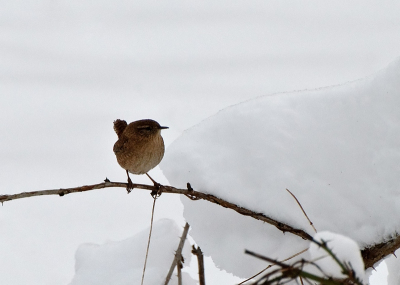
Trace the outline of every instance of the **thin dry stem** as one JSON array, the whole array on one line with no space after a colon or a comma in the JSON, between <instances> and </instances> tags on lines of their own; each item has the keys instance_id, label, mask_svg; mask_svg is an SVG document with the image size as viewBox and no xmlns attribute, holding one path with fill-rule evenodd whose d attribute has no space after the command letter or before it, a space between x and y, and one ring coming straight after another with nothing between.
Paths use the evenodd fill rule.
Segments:
<instances>
[{"instance_id":1,"label":"thin dry stem","mask_svg":"<svg viewBox=\"0 0 400 285\"><path fill-rule=\"evenodd\" d=\"M205 285L205 281L204 266L204 262L203 253L199 247L196 248L193 244L192 249L192 253L197 256L198 263L199 281L199 285Z\"/></svg>"},{"instance_id":2,"label":"thin dry stem","mask_svg":"<svg viewBox=\"0 0 400 285\"><path fill-rule=\"evenodd\" d=\"M258 276L264 272L268 269L274 266L274 264L271 264L256 274L245 280L238 284L239 285L243 284L249 281ZM284 262L289 260L307 251L309 249L307 248L303 250L285 259L279 262Z\"/></svg>"},{"instance_id":3,"label":"thin dry stem","mask_svg":"<svg viewBox=\"0 0 400 285\"><path fill-rule=\"evenodd\" d=\"M181 256L183 248L188 232L189 228L189 224L187 222L184 227L184 229L176 252L172 263L169 271L166 278L164 285L167 285L169 282L171 278L173 272L176 266L178 265L178 270L179 268L179 263L181 259Z\"/></svg>"},{"instance_id":4,"label":"thin dry stem","mask_svg":"<svg viewBox=\"0 0 400 285\"><path fill-rule=\"evenodd\" d=\"M288 189L286 187L286 189L296 201L304 214L307 219L312 227L317 234L317 231L313 224L307 215L301 204L294 194Z\"/></svg>"},{"instance_id":5,"label":"thin dry stem","mask_svg":"<svg viewBox=\"0 0 400 285\"><path fill-rule=\"evenodd\" d=\"M151 220L149 233L148 242L147 246L146 253L143 270L142 275L141 284L143 285L144 280L145 272L148 256L149 249L151 237L153 225L153 221L154 215L155 205L157 197L155 196L154 195L153 200L154 198L153 203L151 216Z\"/></svg>"}]
</instances>

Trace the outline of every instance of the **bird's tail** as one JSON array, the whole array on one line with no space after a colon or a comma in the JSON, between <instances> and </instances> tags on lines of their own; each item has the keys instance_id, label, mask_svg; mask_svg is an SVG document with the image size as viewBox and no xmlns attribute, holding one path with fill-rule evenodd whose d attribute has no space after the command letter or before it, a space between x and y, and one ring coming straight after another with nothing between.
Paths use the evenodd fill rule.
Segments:
<instances>
[{"instance_id":1,"label":"bird's tail","mask_svg":"<svg viewBox=\"0 0 400 285\"><path fill-rule=\"evenodd\" d=\"M116 133L118 137L119 138L120 138L123 132L127 126L127 122L124 120L123 120L118 119L114 121L114 130Z\"/></svg>"}]
</instances>

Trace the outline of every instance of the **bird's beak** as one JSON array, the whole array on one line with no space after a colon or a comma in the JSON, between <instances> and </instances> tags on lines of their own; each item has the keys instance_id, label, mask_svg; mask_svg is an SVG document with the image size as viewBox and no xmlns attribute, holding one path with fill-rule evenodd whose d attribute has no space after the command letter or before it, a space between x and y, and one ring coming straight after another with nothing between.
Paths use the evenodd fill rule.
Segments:
<instances>
[{"instance_id":1,"label":"bird's beak","mask_svg":"<svg viewBox=\"0 0 400 285\"><path fill-rule=\"evenodd\" d=\"M164 126L160 126L159 129L168 129L169 127Z\"/></svg>"}]
</instances>

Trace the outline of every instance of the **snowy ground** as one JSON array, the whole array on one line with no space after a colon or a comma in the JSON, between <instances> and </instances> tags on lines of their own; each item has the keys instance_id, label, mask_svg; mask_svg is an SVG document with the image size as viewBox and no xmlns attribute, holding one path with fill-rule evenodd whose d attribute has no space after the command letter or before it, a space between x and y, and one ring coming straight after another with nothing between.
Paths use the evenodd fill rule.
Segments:
<instances>
[{"instance_id":1,"label":"snowy ground","mask_svg":"<svg viewBox=\"0 0 400 285\"><path fill-rule=\"evenodd\" d=\"M385 67L400 54L400 4L393 1L296 1L245 1L232 3L228 1L175 1L160 3L153 1L1 1L0 18L0 112L2 138L0 142L0 163L1 195L43 189L54 189L101 182L106 177L114 181L125 181L125 173L117 164L112 149L116 136L112 129L112 121L119 118L129 121L144 118L152 118L171 128L163 134L167 147L185 130L227 107L258 96L286 91L310 89L339 84L365 77ZM0 272L3 284L68 284L74 278L75 252L81 244L125 240L149 226L152 199L145 191L135 191L129 195L122 189L108 189L89 193L68 195L64 197L40 197L8 202L1 207L0 224ZM180 226L184 226L183 209L179 197L165 195L158 201L155 219L173 218ZM151 172L158 182L168 183L158 168ZM207 284L223 284L220 278L217 283L210 275ZM135 177L135 181L148 183L147 177Z\"/></svg>"}]
</instances>

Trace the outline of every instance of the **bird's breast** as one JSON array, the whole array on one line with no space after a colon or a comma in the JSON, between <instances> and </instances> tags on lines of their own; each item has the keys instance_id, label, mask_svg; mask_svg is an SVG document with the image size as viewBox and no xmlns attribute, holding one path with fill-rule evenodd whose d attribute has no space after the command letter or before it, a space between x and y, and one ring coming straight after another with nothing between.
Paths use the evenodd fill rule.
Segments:
<instances>
[{"instance_id":1,"label":"bird's breast","mask_svg":"<svg viewBox=\"0 0 400 285\"><path fill-rule=\"evenodd\" d=\"M116 155L117 160L121 167L127 170L131 173L136 174L145 174L159 164L163 158L165 149L163 140L160 134L152 139L146 140L137 141L129 140L124 143L122 147L117 142L114 146L114 151Z\"/></svg>"}]
</instances>

